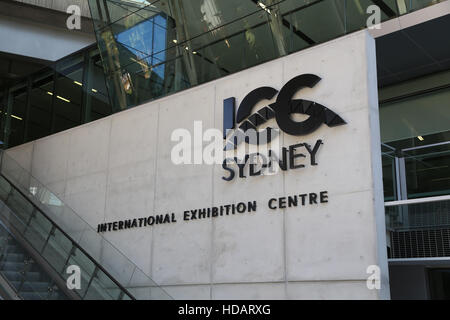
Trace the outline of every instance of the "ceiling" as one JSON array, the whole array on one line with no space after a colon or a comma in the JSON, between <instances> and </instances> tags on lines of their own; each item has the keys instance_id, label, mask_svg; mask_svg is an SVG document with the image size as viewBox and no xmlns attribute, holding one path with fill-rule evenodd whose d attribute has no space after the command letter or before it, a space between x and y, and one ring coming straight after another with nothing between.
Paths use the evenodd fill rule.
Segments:
<instances>
[{"instance_id":1,"label":"ceiling","mask_svg":"<svg viewBox=\"0 0 450 320\"><path fill-rule=\"evenodd\" d=\"M381 37L376 39L377 53L378 78L379 86L381 87L419 77L424 75L446 70L450 69L450 43L448 33L450 29L450 14L445 16L416 25Z\"/></svg>"}]
</instances>

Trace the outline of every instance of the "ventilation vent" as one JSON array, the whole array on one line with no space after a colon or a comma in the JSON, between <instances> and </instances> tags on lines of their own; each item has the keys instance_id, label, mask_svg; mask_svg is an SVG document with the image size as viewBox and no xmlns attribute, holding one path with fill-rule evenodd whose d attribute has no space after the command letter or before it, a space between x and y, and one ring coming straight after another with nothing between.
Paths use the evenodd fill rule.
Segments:
<instances>
[{"instance_id":1,"label":"ventilation vent","mask_svg":"<svg viewBox=\"0 0 450 320\"><path fill-rule=\"evenodd\" d=\"M450 257L450 228L443 228L441 229L429 229L419 230L397 231L391 231L391 258L414 258L437 257Z\"/></svg>"}]
</instances>

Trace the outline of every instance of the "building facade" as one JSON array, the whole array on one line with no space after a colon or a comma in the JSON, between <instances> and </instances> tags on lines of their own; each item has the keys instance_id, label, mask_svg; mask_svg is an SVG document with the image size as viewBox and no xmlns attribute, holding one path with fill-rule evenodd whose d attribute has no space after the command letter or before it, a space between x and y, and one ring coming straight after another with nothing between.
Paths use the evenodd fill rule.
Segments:
<instances>
[{"instance_id":1,"label":"building facade","mask_svg":"<svg viewBox=\"0 0 450 320\"><path fill-rule=\"evenodd\" d=\"M5 147L1 167L1 217L2 257L0 267L0 293L27 299L64 297L94 299L449 299L450 241L449 215L450 45L444 38L450 24L450 1L328 1L220 1L216 0L176 1L88 1L96 43L61 59L46 62L43 69L4 81L0 94L2 140ZM65 284L70 266L80 267L81 289L67 290ZM40 268L16 275L23 267L18 254L32 258ZM12 52L3 54L10 74L18 58ZM46 274L46 281L30 281L32 273Z\"/></svg>"}]
</instances>

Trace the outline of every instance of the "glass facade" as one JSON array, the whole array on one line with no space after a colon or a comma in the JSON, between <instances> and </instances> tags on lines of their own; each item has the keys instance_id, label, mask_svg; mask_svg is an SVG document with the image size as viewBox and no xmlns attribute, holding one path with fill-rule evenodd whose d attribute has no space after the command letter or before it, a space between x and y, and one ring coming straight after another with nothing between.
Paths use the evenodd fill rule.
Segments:
<instances>
[{"instance_id":1,"label":"glass facade","mask_svg":"<svg viewBox=\"0 0 450 320\"><path fill-rule=\"evenodd\" d=\"M28 77L16 85L0 92L0 138L8 148L81 125L158 98L184 90L365 28L368 16L367 8L374 4L380 7L383 21L441 2L436 0L190 0L89 0L97 40L97 44L73 54ZM450 195L450 70L380 88L380 115L382 163L389 258L450 257L450 200L424 198ZM429 270L432 297L448 296L448 270ZM397 200L407 200L420 199L421 203L392 203ZM63 202L52 196L53 205Z\"/></svg>"},{"instance_id":2,"label":"glass facade","mask_svg":"<svg viewBox=\"0 0 450 320\"><path fill-rule=\"evenodd\" d=\"M329 40L366 27L368 15L367 8L375 3L380 7L382 21L434 4L440 1L385 0L381 1L365 0L196 0L185 1L171 0L144 1L89 0L94 25L115 112L218 78Z\"/></svg>"},{"instance_id":3,"label":"glass facade","mask_svg":"<svg viewBox=\"0 0 450 320\"><path fill-rule=\"evenodd\" d=\"M98 44L59 60L51 66L25 79L19 84L0 93L1 139L8 148L89 122L160 97L186 89L323 42L366 27L367 8L376 3L381 8L383 21L441 1L387 0L382 1L364 0L250 0L246 1L228 0L194 0L187 2L172 0L145 1L141 0L89 0ZM380 115L383 161L385 201L449 194L450 121L449 114L450 89L444 85L449 83L449 72L380 89Z\"/></svg>"},{"instance_id":4,"label":"glass facade","mask_svg":"<svg viewBox=\"0 0 450 320\"><path fill-rule=\"evenodd\" d=\"M99 52L95 45L55 62L53 65L31 75L15 86L6 90L0 94L1 138L6 147L11 147L80 125L110 115L112 111Z\"/></svg>"},{"instance_id":5,"label":"glass facade","mask_svg":"<svg viewBox=\"0 0 450 320\"><path fill-rule=\"evenodd\" d=\"M6 147L11 147L86 123L157 98L189 88L323 42L366 27L367 8L375 3L381 7L382 21L440 2L435 0L385 0L381 1L365 0L238 0L194 0L187 2L172 0L147 1L143 0L88 0L98 41L97 45L73 54L23 80L20 84L0 92L1 131L0 138Z\"/></svg>"},{"instance_id":6,"label":"glass facade","mask_svg":"<svg viewBox=\"0 0 450 320\"><path fill-rule=\"evenodd\" d=\"M450 109L449 105L450 97L450 73L448 71L394 85L380 90L380 119L383 161L383 172L385 199L386 201L411 199L450 194Z\"/></svg>"}]
</instances>

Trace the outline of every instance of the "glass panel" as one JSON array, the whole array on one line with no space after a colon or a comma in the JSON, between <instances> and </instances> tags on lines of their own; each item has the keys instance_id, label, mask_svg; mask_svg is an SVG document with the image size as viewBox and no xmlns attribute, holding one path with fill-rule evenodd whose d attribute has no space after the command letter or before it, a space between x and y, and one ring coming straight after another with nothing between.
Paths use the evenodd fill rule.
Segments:
<instances>
[{"instance_id":1,"label":"glass panel","mask_svg":"<svg viewBox=\"0 0 450 320\"><path fill-rule=\"evenodd\" d=\"M345 6L343 1L335 0L321 1L312 6L308 6L302 10L296 11L291 15L287 19L294 27L316 43L321 43L345 34Z\"/></svg>"},{"instance_id":2,"label":"glass panel","mask_svg":"<svg viewBox=\"0 0 450 320\"><path fill-rule=\"evenodd\" d=\"M447 1L445 0L402 0L406 2L407 8L410 10L408 11L413 11L421 9L428 6L433 5L440 2Z\"/></svg>"},{"instance_id":3,"label":"glass panel","mask_svg":"<svg viewBox=\"0 0 450 320\"><path fill-rule=\"evenodd\" d=\"M380 106L380 114L381 138L383 143L417 137L450 130L450 108L448 108L448 101L450 101L450 89L438 90L427 94L419 95L389 103L385 103Z\"/></svg>"},{"instance_id":4,"label":"glass panel","mask_svg":"<svg viewBox=\"0 0 450 320\"><path fill-rule=\"evenodd\" d=\"M384 201L393 201L397 199L396 183L395 160L395 156L393 151L385 147L382 147L382 159L383 181L384 197Z\"/></svg>"},{"instance_id":5,"label":"glass panel","mask_svg":"<svg viewBox=\"0 0 450 320\"><path fill-rule=\"evenodd\" d=\"M39 78L33 82L31 93L30 108L28 123L28 128L27 141L32 141L48 135L51 133L51 125L52 109L54 85L53 76L53 72L47 71Z\"/></svg>"},{"instance_id":6,"label":"glass panel","mask_svg":"<svg viewBox=\"0 0 450 320\"><path fill-rule=\"evenodd\" d=\"M65 272L67 262L71 253L72 247L72 243L60 230L56 229L52 233L44 250L42 254L46 259L53 267L53 268L59 272Z\"/></svg>"},{"instance_id":7,"label":"glass panel","mask_svg":"<svg viewBox=\"0 0 450 320\"><path fill-rule=\"evenodd\" d=\"M11 96L12 102L12 114L6 114L8 121L11 120L10 125L9 144L16 145L24 143L25 122L24 121L26 113L27 105L27 87L23 87L14 91L13 91Z\"/></svg>"},{"instance_id":8,"label":"glass panel","mask_svg":"<svg viewBox=\"0 0 450 320\"><path fill-rule=\"evenodd\" d=\"M347 32L351 32L366 28L369 15L367 12L367 7L374 5L374 2L371 0L346 0L346 12ZM396 10L395 0L391 1L384 1L388 7L388 8L395 12ZM381 10L381 20L384 21L390 18L385 11Z\"/></svg>"},{"instance_id":9,"label":"glass panel","mask_svg":"<svg viewBox=\"0 0 450 320\"><path fill-rule=\"evenodd\" d=\"M408 198L415 198L450 194L450 131L428 136L423 136L424 141L430 143L430 147L421 147L411 150L404 151L405 161ZM432 141L447 141L447 144L438 144L433 146Z\"/></svg>"},{"instance_id":10,"label":"glass panel","mask_svg":"<svg viewBox=\"0 0 450 320\"><path fill-rule=\"evenodd\" d=\"M21 218L9 209L9 207L5 205L0 207L0 214L1 220L0 222L5 226L9 228L12 228L16 230L21 233L24 233L27 226L28 225L24 222L23 222Z\"/></svg>"},{"instance_id":11,"label":"glass panel","mask_svg":"<svg viewBox=\"0 0 450 320\"><path fill-rule=\"evenodd\" d=\"M83 92L82 88L83 76L83 67L84 61L82 55L77 55L58 62L57 68L56 93L54 93L54 109L55 115L53 132L57 132L68 129L81 124L82 116L82 96Z\"/></svg>"},{"instance_id":12,"label":"glass panel","mask_svg":"<svg viewBox=\"0 0 450 320\"><path fill-rule=\"evenodd\" d=\"M34 208L23 196L23 195L16 190L12 190L12 191L6 201L6 203L11 210L13 210L16 214L19 219L26 225L34 213Z\"/></svg>"},{"instance_id":13,"label":"glass panel","mask_svg":"<svg viewBox=\"0 0 450 320\"><path fill-rule=\"evenodd\" d=\"M22 248L20 243L11 232L10 229L0 222L0 273L17 292L22 299L29 300L39 300L62 299L66 299L65 295L57 288L53 281L43 270L39 264L31 258L26 250Z\"/></svg>"},{"instance_id":14,"label":"glass panel","mask_svg":"<svg viewBox=\"0 0 450 320\"><path fill-rule=\"evenodd\" d=\"M0 177L0 199L4 200L5 202L12 189L9 183L2 177Z\"/></svg>"},{"instance_id":15,"label":"glass panel","mask_svg":"<svg viewBox=\"0 0 450 320\"><path fill-rule=\"evenodd\" d=\"M118 300L121 292L121 290L117 288L116 284L108 277L102 271L98 270L96 277L92 281L88 289L86 294L85 299L92 300L105 300L103 299L110 300L108 299Z\"/></svg>"},{"instance_id":16,"label":"glass panel","mask_svg":"<svg viewBox=\"0 0 450 320\"><path fill-rule=\"evenodd\" d=\"M64 240L64 234L56 229L54 234L46 219L39 215L31 220L32 224L29 239L46 232L47 237L50 236L44 250L44 257L48 257L56 252L63 257L70 249L71 243L76 243L76 250L72 254L67 265L76 265L81 268L82 286L78 293L83 296L90 284L94 284L93 288L97 288L97 294L93 291L88 294L92 297L106 294L111 295L113 299L119 299L118 290L126 295L129 293L119 287L109 274L126 288L137 285L133 282L138 276L142 283L148 283L161 291L160 296L170 297L151 280L146 274L139 270L137 266L79 216L53 193L47 189L4 152L1 164L1 173L13 182L15 186L28 195L39 208L48 215L59 226L69 234L74 241ZM55 257L48 259L56 269L60 270L63 259ZM39 248L43 247L44 242L40 239L33 239ZM92 275L96 275L96 282L91 281ZM67 279L68 275L62 271L63 278ZM80 249L80 247L85 248L87 253ZM99 266L95 261L101 262Z\"/></svg>"},{"instance_id":17,"label":"glass panel","mask_svg":"<svg viewBox=\"0 0 450 320\"><path fill-rule=\"evenodd\" d=\"M108 92L105 81L101 59L98 50L94 50L89 53L89 66L87 80L88 85L86 89L83 85L87 96L86 107L85 122L93 121L102 118L111 114L112 110L110 104Z\"/></svg>"},{"instance_id":18,"label":"glass panel","mask_svg":"<svg viewBox=\"0 0 450 320\"><path fill-rule=\"evenodd\" d=\"M95 270L95 266L94 262L87 257L81 250L77 249L73 253L68 262L66 266L71 266L71 265L79 267L81 272L80 277L81 275L81 289L75 289L78 294L82 297L84 297L91 279L93 275ZM67 279L70 276L63 271L63 277Z\"/></svg>"},{"instance_id":19,"label":"glass panel","mask_svg":"<svg viewBox=\"0 0 450 320\"><path fill-rule=\"evenodd\" d=\"M24 235L25 237L30 243L38 252L42 252L46 243L48 237L52 228L52 224L48 220L44 218L38 213L36 213L29 222L29 223Z\"/></svg>"}]
</instances>

